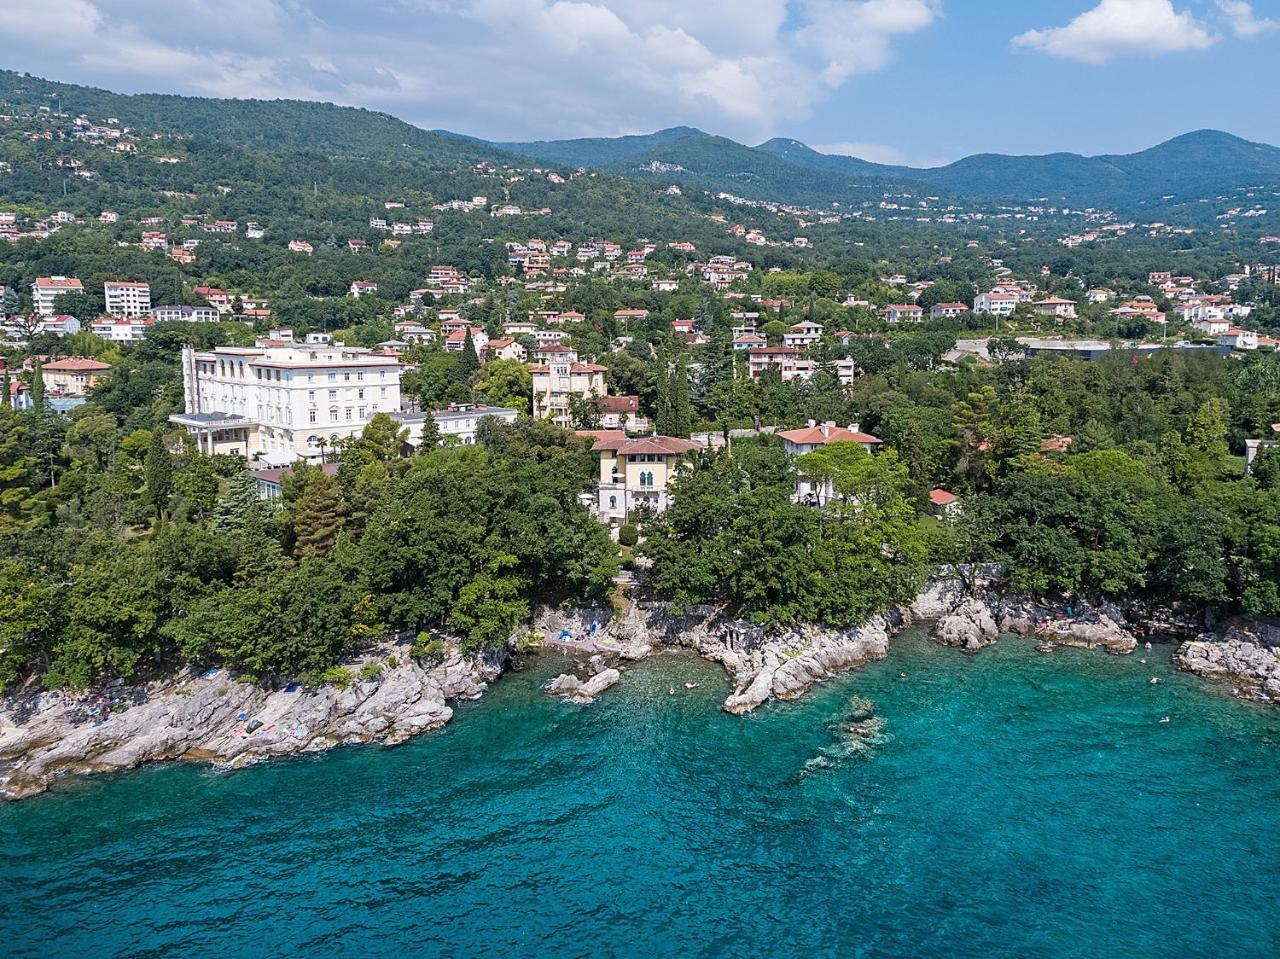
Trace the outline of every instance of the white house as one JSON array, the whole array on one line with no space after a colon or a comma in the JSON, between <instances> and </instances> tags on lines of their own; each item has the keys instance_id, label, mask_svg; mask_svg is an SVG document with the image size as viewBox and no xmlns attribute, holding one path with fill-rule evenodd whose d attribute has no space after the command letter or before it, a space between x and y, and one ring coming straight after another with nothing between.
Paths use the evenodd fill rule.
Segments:
<instances>
[{"instance_id":1,"label":"white house","mask_svg":"<svg viewBox=\"0 0 1280 959\"><path fill-rule=\"evenodd\" d=\"M131 318L145 315L151 311L151 297L149 285L145 282L106 281L104 285L105 312L113 316Z\"/></svg>"},{"instance_id":2,"label":"white house","mask_svg":"<svg viewBox=\"0 0 1280 959\"><path fill-rule=\"evenodd\" d=\"M905 322L918 323L923 321L924 312L922 307L915 305L891 305L884 308L884 321L889 324L897 324Z\"/></svg>"},{"instance_id":3,"label":"white house","mask_svg":"<svg viewBox=\"0 0 1280 959\"><path fill-rule=\"evenodd\" d=\"M218 310L211 306L162 305L151 308L151 316L158 322L172 321L198 323L209 323L218 322L220 318Z\"/></svg>"},{"instance_id":4,"label":"white house","mask_svg":"<svg viewBox=\"0 0 1280 959\"><path fill-rule=\"evenodd\" d=\"M514 422L518 417L518 411L508 408L469 404L451 404L447 409L430 414L435 422L442 441L455 442L460 445L475 445L481 421L489 417L505 422ZM409 432L407 440L410 445L416 447L422 443L422 431L428 413L409 413L397 412L392 414L393 419L408 427Z\"/></svg>"},{"instance_id":5,"label":"white house","mask_svg":"<svg viewBox=\"0 0 1280 959\"><path fill-rule=\"evenodd\" d=\"M973 312L977 313L1007 317L1013 314L1019 302L1019 297L1014 294L993 292L980 294L974 299Z\"/></svg>"},{"instance_id":6,"label":"white house","mask_svg":"<svg viewBox=\"0 0 1280 959\"><path fill-rule=\"evenodd\" d=\"M78 278L56 275L54 276L37 278L32 285L33 310L40 315L51 315L56 313L56 298L66 293L80 293L84 292L82 282Z\"/></svg>"},{"instance_id":7,"label":"white house","mask_svg":"<svg viewBox=\"0 0 1280 959\"><path fill-rule=\"evenodd\" d=\"M184 413L171 416L171 421L187 428L204 452L240 455L284 466L298 459L319 460L325 447L359 433L369 419L379 412L392 413L400 411L400 363L396 357L332 344L261 341L255 347L221 347L200 354L188 347L183 350Z\"/></svg>"},{"instance_id":8,"label":"white house","mask_svg":"<svg viewBox=\"0 0 1280 959\"><path fill-rule=\"evenodd\" d=\"M570 426L570 401L572 397L585 398L593 395L602 398L608 394L605 378L607 368L601 365L578 362L557 361L542 365L531 366L534 419L549 418L559 425Z\"/></svg>"},{"instance_id":9,"label":"white house","mask_svg":"<svg viewBox=\"0 0 1280 959\"><path fill-rule=\"evenodd\" d=\"M784 448L789 455L799 457L823 448L833 443L848 442L861 444L867 451L873 453L882 441L878 438L860 431L858 423L852 424L847 428L838 427L834 422L819 423L810 420L808 427L781 432L777 435L783 440ZM831 479L819 480L807 477L802 474L797 479L794 497L797 502L823 504L831 500L836 494Z\"/></svg>"},{"instance_id":10,"label":"white house","mask_svg":"<svg viewBox=\"0 0 1280 959\"><path fill-rule=\"evenodd\" d=\"M92 321L90 329L96 336L114 343L131 344L141 342L145 337L147 330L156 320L146 317L124 317L104 316Z\"/></svg>"},{"instance_id":11,"label":"white house","mask_svg":"<svg viewBox=\"0 0 1280 959\"><path fill-rule=\"evenodd\" d=\"M805 321L792 325L784 335L783 342L785 347L797 349L804 349L821 341L824 327L820 324L812 321Z\"/></svg>"},{"instance_id":12,"label":"white house","mask_svg":"<svg viewBox=\"0 0 1280 959\"><path fill-rule=\"evenodd\" d=\"M938 303L933 305L930 309L930 318L935 320L945 318L954 318L968 311L969 307L963 303Z\"/></svg>"}]
</instances>

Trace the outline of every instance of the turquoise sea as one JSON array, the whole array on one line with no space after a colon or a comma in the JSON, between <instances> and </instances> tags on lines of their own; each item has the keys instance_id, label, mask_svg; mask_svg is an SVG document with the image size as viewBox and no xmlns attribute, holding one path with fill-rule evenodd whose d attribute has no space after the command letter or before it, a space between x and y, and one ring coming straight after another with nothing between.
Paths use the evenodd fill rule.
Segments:
<instances>
[{"instance_id":1,"label":"turquoise sea","mask_svg":"<svg viewBox=\"0 0 1280 959\"><path fill-rule=\"evenodd\" d=\"M735 719L718 710L727 686L720 668L685 655L663 655L636 666L597 704L579 708L548 699L538 686L562 664L546 654L460 710L449 728L394 749L355 747L224 773L183 763L63 783L49 795L0 808L0 955L19 957L739 957L1280 957L1280 714L1227 699L1214 687L1169 669L1170 646L1124 658L1070 651L1044 656L1013 639L972 658L907 635L888 660L817 689L808 698ZM872 700L885 728L870 740L849 740L842 730L855 696Z\"/></svg>"}]
</instances>

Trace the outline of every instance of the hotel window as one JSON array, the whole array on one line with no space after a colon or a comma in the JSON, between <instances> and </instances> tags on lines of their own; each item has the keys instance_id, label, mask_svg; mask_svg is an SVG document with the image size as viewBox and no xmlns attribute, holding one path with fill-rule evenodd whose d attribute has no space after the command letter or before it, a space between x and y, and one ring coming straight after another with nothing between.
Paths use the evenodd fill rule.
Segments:
<instances>
[{"instance_id":1,"label":"hotel window","mask_svg":"<svg viewBox=\"0 0 1280 959\"><path fill-rule=\"evenodd\" d=\"M337 376L336 372L330 372L328 375L328 382L336 382Z\"/></svg>"},{"instance_id":2,"label":"hotel window","mask_svg":"<svg viewBox=\"0 0 1280 959\"><path fill-rule=\"evenodd\" d=\"M366 417L366 406L360 406L358 410L358 415L361 420L364 420Z\"/></svg>"},{"instance_id":3,"label":"hotel window","mask_svg":"<svg viewBox=\"0 0 1280 959\"><path fill-rule=\"evenodd\" d=\"M345 420L351 420L353 412L352 408L348 407L349 408L345 408Z\"/></svg>"},{"instance_id":4,"label":"hotel window","mask_svg":"<svg viewBox=\"0 0 1280 959\"><path fill-rule=\"evenodd\" d=\"M316 397L315 390L310 390L312 391L308 391L308 401L314 404Z\"/></svg>"},{"instance_id":5,"label":"hotel window","mask_svg":"<svg viewBox=\"0 0 1280 959\"><path fill-rule=\"evenodd\" d=\"M313 409L309 411L309 423L317 423L317 411Z\"/></svg>"},{"instance_id":6,"label":"hotel window","mask_svg":"<svg viewBox=\"0 0 1280 959\"><path fill-rule=\"evenodd\" d=\"M349 382L351 378L351 374L350 371L344 371L343 376L344 382Z\"/></svg>"},{"instance_id":7,"label":"hotel window","mask_svg":"<svg viewBox=\"0 0 1280 959\"><path fill-rule=\"evenodd\" d=\"M387 395L387 387L380 387L380 396L384 399Z\"/></svg>"},{"instance_id":8,"label":"hotel window","mask_svg":"<svg viewBox=\"0 0 1280 959\"><path fill-rule=\"evenodd\" d=\"M358 399L364 400L365 396L365 392L363 388L358 389Z\"/></svg>"},{"instance_id":9,"label":"hotel window","mask_svg":"<svg viewBox=\"0 0 1280 959\"><path fill-rule=\"evenodd\" d=\"M338 419L339 412L337 407L331 407L329 411L330 422L336 422Z\"/></svg>"},{"instance_id":10,"label":"hotel window","mask_svg":"<svg viewBox=\"0 0 1280 959\"><path fill-rule=\"evenodd\" d=\"M363 381L364 377L364 371L358 371L356 375L357 377L357 381Z\"/></svg>"},{"instance_id":11,"label":"hotel window","mask_svg":"<svg viewBox=\"0 0 1280 959\"><path fill-rule=\"evenodd\" d=\"M330 389L328 392L328 397L331 402L337 399L337 389Z\"/></svg>"}]
</instances>

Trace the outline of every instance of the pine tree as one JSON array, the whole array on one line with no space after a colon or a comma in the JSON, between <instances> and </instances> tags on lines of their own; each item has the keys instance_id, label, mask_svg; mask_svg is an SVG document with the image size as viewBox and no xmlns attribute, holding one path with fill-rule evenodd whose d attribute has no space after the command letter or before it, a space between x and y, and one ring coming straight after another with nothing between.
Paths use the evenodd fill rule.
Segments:
<instances>
[{"instance_id":1,"label":"pine tree","mask_svg":"<svg viewBox=\"0 0 1280 959\"><path fill-rule=\"evenodd\" d=\"M150 445L144 460L145 499L156 511L157 515L162 516L167 512L173 487L174 464L161 431L156 429L152 434Z\"/></svg>"},{"instance_id":2,"label":"pine tree","mask_svg":"<svg viewBox=\"0 0 1280 959\"><path fill-rule=\"evenodd\" d=\"M0 395L0 406L5 407L12 407L11 386L11 381L9 373L6 368L0 381L0 391L2 391L2 395Z\"/></svg>"},{"instance_id":3,"label":"pine tree","mask_svg":"<svg viewBox=\"0 0 1280 959\"><path fill-rule=\"evenodd\" d=\"M213 511L213 528L220 532L234 532L241 529L251 514L261 509L261 496L257 479L247 472L241 474L231 481L226 491L218 498Z\"/></svg>"},{"instance_id":4,"label":"pine tree","mask_svg":"<svg viewBox=\"0 0 1280 959\"><path fill-rule=\"evenodd\" d=\"M438 424L431 412L427 411L423 423L419 450L428 451L434 449L439 445L441 436Z\"/></svg>"},{"instance_id":5,"label":"pine tree","mask_svg":"<svg viewBox=\"0 0 1280 959\"><path fill-rule=\"evenodd\" d=\"M345 513L336 482L333 478L322 472L317 472L310 480L292 512L292 523L294 534L294 552L296 556L322 555L330 549L342 529Z\"/></svg>"}]
</instances>

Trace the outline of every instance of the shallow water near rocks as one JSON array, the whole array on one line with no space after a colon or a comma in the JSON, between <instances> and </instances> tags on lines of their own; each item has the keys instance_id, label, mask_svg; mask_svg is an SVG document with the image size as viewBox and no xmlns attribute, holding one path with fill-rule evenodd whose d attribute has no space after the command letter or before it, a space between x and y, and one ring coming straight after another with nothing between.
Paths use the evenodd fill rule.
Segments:
<instances>
[{"instance_id":1,"label":"shallow water near rocks","mask_svg":"<svg viewBox=\"0 0 1280 959\"><path fill-rule=\"evenodd\" d=\"M0 954L11 956L389 956L1151 957L1280 956L1280 714L1226 698L1211 685L1170 670L1170 646L1119 657L1076 651L1037 655L1028 641L1008 639L972 658L909 634L895 640L890 659L742 719L719 711L728 687L720 668L687 655L660 655L635 666L593 706L572 706L546 696L539 685L564 667L558 655L543 655L460 709L449 727L396 748L355 747L223 773L187 763L64 782L49 795L0 807ZM874 702L874 735L851 745L842 739L854 696Z\"/></svg>"}]
</instances>

